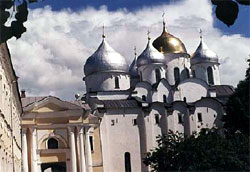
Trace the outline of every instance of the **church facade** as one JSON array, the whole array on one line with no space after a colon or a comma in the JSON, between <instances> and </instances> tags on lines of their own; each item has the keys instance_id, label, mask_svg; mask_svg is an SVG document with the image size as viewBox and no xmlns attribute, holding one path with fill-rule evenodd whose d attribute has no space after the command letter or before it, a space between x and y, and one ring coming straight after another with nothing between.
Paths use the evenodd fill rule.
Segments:
<instances>
[{"instance_id":1,"label":"church facade","mask_svg":"<svg viewBox=\"0 0 250 172\"><path fill-rule=\"evenodd\" d=\"M91 109L94 115L101 118L100 127L100 132L102 149L103 165L104 171L114 172L118 170L127 172L134 171L148 171L150 167L145 167L142 160L148 152L157 146L156 137L159 135L166 134L170 130L183 133L187 136L194 132L198 132L203 128L222 128L223 124L221 118L225 114L224 109L226 98L233 93L233 87L226 85L220 85L219 66L219 60L217 55L207 47L202 38L196 50L191 57L187 52L185 46L180 39L169 33L163 22L163 30L161 35L152 42L149 37L148 42L144 50L138 57L136 56L130 67L126 62L125 58L108 45L103 34L103 40L94 54L88 58L84 66L86 93L84 99Z\"/></svg>"},{"instance_id":2,"label":"church facade","mask_svg":"<svg viewBox=\"0 0 250 172\"><path fill-rule=\"evenodd\" d=\"M202 38L196 50L191 57L187 52L185 46L180 39L169 33L163 22L163 30L161 35L153 41L149 37L144 50L137 58L136 54L133 62L129 66L123 56L117 52L108 44L104 35L101 43L96 51L89 57L84 65L84 80L86 87L86 93L81 98L77 95L78 100L73 102L66 102L51 96L34 98L22 96L23 108L22 122L23 152L23 164L25 172L53 171L58 170L72 172L129 172L150 171L150 168L145 166L142 161L148 152L157 146L156 136L166 134L170 131L183 133L187 136L204 128L222 128L223 124L221 118L225 114L224 109L226 100L234 91L232 86L220 84L219 67L219 57L207 47Z\"/></svg>"}]
</instances>

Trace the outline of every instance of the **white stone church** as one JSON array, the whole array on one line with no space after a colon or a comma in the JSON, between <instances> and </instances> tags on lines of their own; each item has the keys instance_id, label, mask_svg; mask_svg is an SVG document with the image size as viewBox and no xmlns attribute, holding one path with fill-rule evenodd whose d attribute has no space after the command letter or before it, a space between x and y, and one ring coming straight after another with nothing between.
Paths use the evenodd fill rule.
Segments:
<instances>
[{"instance_id":1,"label":"white stone church","mask_svg":"<svg viewBox=\"0 0 250 172\"><path fill-rule=\"evenodd\" d=\"M144 50L140 55L135 57L131 65L127 63L124 57L113 49L107 42L105 35L97 50L89 57L84 65L84 80L86 87L86 93L80 100L73 102L66 102L51 96L33 98L22 96L24 112L22 117L23 139L23 162L25 172L55 171L59 169L70 172L139 172L151 170L143 164L142 160L148 152L157 146L156 137L163 134L167 134L168 130L176 131L189 135L203 128L222 127L221 119L224 114L224 107L227 99L234 91L232 86L226 85L220 85L219 58L204 42L202 36L199 45L191 57L187 52L185 46L180 39L170 34L163 23L163 33L152 42L149 37Z\"/></svg>"}]
</instances>

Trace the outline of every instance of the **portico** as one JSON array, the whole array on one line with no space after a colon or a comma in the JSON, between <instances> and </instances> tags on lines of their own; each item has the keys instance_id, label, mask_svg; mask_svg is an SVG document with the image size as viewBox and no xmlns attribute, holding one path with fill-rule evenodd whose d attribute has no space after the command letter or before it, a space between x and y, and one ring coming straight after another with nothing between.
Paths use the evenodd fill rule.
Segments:
<instances>
[{"instance_id":1,"label":"portico","mask_svg":"<svg viewBox=\"0 0 250 172\"><path fill-rule=\"evenodd\" d=\"M30 104L24 107L24 114L22 118L22 145L23 152L22 156L23 162L23 172L42 172L48 170L54 171L56 170L72 172L90 172L97 171L93 165L92 157L101 152L95 152L91 151L90 139L94 134L98 124L92 121L99 121L97 120L89 120L87 114L88 108L79 106L71 103L62 101L54 97L49 96L42 99L35 103Z\"/></svg>"}]
</instances>

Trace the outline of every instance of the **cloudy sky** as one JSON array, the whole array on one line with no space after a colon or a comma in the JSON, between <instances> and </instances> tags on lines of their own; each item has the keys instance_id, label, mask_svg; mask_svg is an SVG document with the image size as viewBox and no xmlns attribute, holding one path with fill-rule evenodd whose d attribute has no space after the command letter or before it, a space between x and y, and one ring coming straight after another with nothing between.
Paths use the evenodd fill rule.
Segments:
<instances>
[{"instance_id":1,"label":"cloudy sky","mask_svg":"<svg viewBox=\"0 0 250 172\"><path fill-rule=\"evenodd\" d=\"M110 1L85 1L75 0L69 2L75 2L68 4L69 0L56 1L61 3L55 4L54 1L46 0L44 2L35 4L30 6L29 19L25 24L27 31L19 40L11 39L8 43L11 52L15 70L19 78L19 87L26 90L28 96L36 96L53 95L68 100L73 100L76 92L84 93L85 87L82 78L84 77L83 66L86 60L97 48L101 42L102 26L105 23L107 40L111 46L125 57L130 64L134 56L133 47L137 46L137 53L140 54L146 46L147 40L147 31L151 30L151 38L154 39L160 35L162 31L162 11L166 12L167 27L170 33L181 39L187 48L188 53L192 54L195 50L199 43L199 27L203 30L204 40L210 49L217 53L221 61L220 70L221 80L222 84L228 84L236 86L239 80L244 78L245 70L247 66L246 59L250 52L249 15L247 21L244 15L248 14L249 10L241 7L241 12L236 23L233 27L228 28L221 23L214 17L213 8L209 0L198 0L160 1L141 0L130 1L118 0L114 3Z\"/></svg>"}]
</instances>

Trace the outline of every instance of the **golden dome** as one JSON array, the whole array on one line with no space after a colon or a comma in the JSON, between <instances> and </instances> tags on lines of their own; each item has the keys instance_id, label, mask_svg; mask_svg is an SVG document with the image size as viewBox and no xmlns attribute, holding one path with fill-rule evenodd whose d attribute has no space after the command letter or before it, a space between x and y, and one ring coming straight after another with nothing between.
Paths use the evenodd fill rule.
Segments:
<instances>
[{"instance_id":1,"label":"golden dome","mask_svg":"<svg viewBox=\"0 0 250 172\"><path fill-rule=\"evenodd\" d=\"M153 45L157 50L163 53L187 53L185 46L180 39L172 35L166 30L165 25L164 25L162 34L155 40L154 39Z\"/></svg>"}]
</instances>

